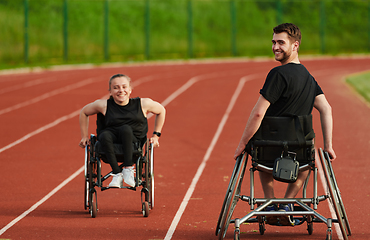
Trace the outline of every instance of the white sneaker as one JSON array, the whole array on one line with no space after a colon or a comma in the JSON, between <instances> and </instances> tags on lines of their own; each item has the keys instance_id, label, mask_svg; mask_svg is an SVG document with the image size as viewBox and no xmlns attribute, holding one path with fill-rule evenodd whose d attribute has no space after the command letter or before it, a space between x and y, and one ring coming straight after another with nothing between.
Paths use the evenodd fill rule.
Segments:
<instances>
[{"instance_id":1,"label":"white sneaker","mask_svg":"<svg viewBox=\"0 0 370 240\"><path fill-rule=\"evenodd\" d=\"M116 174L110 174L114 177L113 178L111 182L111 183L107 186L111 188L115 187L113 188L118 188L122 187L122 183L123 179L122 173L118 173Z\"/></svg>"},{"instance_id":2,"label":"white sneaker","mask_svg":"<svg viewBox=\"0 0 370 240\"><path fill-rule=\"evenodd\" d=\"M135 168L133 167L125 167L127 168L123 168L122 173L124 181L126 184L132 187L135 187L136 183L135 182L134 174L135 172Z\"/></svg>"}]
</instances>

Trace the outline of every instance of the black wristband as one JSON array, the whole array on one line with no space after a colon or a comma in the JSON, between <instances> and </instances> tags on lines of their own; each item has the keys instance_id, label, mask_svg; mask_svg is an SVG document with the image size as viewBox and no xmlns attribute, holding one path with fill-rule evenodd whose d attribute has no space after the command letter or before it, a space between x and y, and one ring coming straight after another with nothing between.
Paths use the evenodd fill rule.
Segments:
<instances>
[{"instance_id":1,"label":"black wristband","mask_svg":"<svg viewBox=\"0 0 370 240\"><path fill-rule=\"evenodd\" d=\"M161 135L161 133L159 132L155 132L154 130L153 134L158 136L159 138Z\"/></svg>"}]
</instances>

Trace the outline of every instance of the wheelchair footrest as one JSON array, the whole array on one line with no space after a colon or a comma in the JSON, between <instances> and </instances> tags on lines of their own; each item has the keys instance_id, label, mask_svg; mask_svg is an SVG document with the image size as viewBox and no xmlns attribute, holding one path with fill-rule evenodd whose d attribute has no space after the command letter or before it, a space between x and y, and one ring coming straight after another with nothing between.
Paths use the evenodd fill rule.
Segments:
<instances>
[{"instance_id":1,"label":"wheelchair footrest","mask_svg":"<svg viewBox=\"0 0 370 240\"><path fill-rule=\"evenodd\" d=\"M135 187L124 186L119 188L115 187L101 187L101 191L104 191L110 189L127 189L131 190L136 191L136 187Z\"/></svg>"}]
</instances>

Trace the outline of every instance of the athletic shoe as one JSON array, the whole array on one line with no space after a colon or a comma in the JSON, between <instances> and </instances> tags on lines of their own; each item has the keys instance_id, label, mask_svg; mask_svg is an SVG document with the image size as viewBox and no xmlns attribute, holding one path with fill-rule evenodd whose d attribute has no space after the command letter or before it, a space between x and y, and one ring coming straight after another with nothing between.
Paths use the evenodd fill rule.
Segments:
<instances>
[{"instance_id":1,"label":"athletic shoe","mask_svg":"<svg viewBox=\"0 0 370 240\"><path fill-rule=\"evenodd\" d=\"M111 182L108 186L108 187L113 188L118 188L122 187L123 176L122 173L119 173L115 174L110 174L114 177L113 178Z\"/></svg>"},{"instance_id":2,"label":"athletic shoe","mask_svg":"<svg viewBox=\"0 0 370 240\"><path fill-rule=\"evenodd\" d=\"M294 226L295 221L294 220L293 216L287 215L281 215L279 219L279 224L283 225L284 226ZM294 209L293 204L280 204L279 206L279 210L277 211L283 212L294 211Z\"/></svg>"},{"instance_id":3,"label":"athletic shoe","mask_svg":"<svg viewBox=\"0 0 370 240\"><path fill-rule=\"evenodd\" d=\"M269 215L267 215L266 218L266 223L272 225L277 225L278 221L278 220L277 216ZM276 211L277 209L277 208L276 204L271 204L273 205L269 205L263 209L265 210L263 211Z\"/></svg>"},{"instance_id":4,"label":"athletic shoe","mask_svg":"<svg viewBox=\"0 0 370 240\"><path fill-rule=\"evenodd\" d=\"M133 167L127 167L122 170L122 172L123 178L125 183L130 186L133 187L135 187L136 184L134 176L135 172L135 168Z\"/></svg>"}]
</instances>

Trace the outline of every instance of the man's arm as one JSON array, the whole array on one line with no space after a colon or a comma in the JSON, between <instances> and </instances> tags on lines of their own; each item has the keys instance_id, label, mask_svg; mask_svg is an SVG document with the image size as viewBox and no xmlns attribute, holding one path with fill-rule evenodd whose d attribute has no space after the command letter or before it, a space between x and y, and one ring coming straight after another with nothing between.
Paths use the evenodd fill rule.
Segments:
<instances>
[{"instance_id":1,"label":"man's arm","mask_svg":"<svg viewBox=\"0 0 370 240\"><path fill-rule=\"evenodd\" d=\"M245 148L245 147L249 141L257 131L260 126L263 119L267 110L270 105L270 102L265 99L261 94L250 115L248 120L244 131L242 137L236 150L234 156L235 159L242 153Z\"/></svg>"},{"instance_id":2,"label":"man's arm","mask_svg":"<svg viewBox=\"0 0 370 240\"><path fill-rule=\"evenodd\" d=\"M336 159L336 155L333 149L332 142L333 124L332 109L326 98L324 94L321 94L315 97L314 107L319 111L320 115L321 124L323 137L324 145L324 151L328 152L330 157L332 161Z\"/></svg>"}]
</instances>

